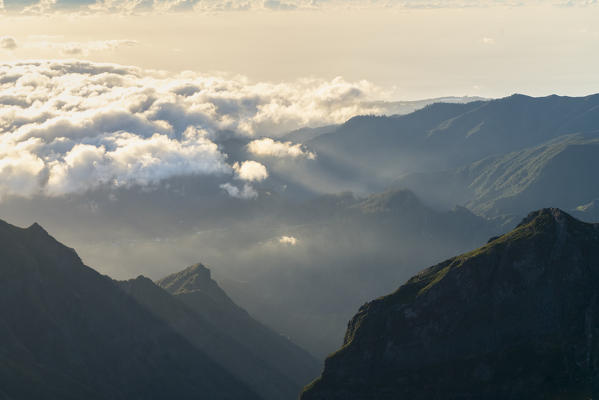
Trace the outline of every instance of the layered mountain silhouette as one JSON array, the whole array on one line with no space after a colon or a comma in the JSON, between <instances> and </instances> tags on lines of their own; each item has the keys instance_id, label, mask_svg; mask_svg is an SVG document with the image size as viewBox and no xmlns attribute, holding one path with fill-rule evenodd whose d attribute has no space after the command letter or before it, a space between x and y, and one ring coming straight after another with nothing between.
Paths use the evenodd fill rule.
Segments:
<instances>
[{"instance_id":1,"label":"layered mountain silhouette","mask_svg":"<svg viewBox=\"0 0 599 400\"><path fill-rule=\"evenodd\" d=\"M312 165L312 172L318 172L335 186L355 190L377 191L406 174L447 171L466 166L491 156L495 157L539 146L566 135L578 134L588 138L597 138L599 122L599 95L583 97L568 97L552 96L537 98L517 94L503 99L456 104L436 103L404 116L359 116L351 119L331 132L320 135L306 142L307 146L318 155L318 163ZM593 199L577 199L580 205ZM435 196L443 197L443 191L438 191Z\"/></svg>"},{"instance_id":2,"label":"layered mountain silhouette","mask_svg":"<svg viewBox=\"0 0 599 400\"><path fill-rule=\"evenodd\" d=\"M141 304L159 318L165 321L176 331L241 380L245 382L263 398L275 400L295 399L300 389L320 372L319 363L305 351L252 318L248 313L233 302L211 277L210 271L201 264L196 264L178 273L169 276L155 283L144 277L140 277L119 283L121 287Z\"/></svg>"},{"instance_id":3,"label":"layered mountain silhouette","mask_svg":"<svg viewBox=\"0 0 599 400\"><path fill-rule=\"evenodd\" d=\"M302 386L319 374L319 363L306 352L255 320L233 302L211 277L208 269L199 264L160 281L172 294L143 276L118 283L84 265L74 250L59 243L36 223L25 230L0 221L0 341L0 398L13 399L186 399L197 398L238 400L243 399L295 399Z\"/></svg>"},{"instance_id":4,"label":"layered mountain silhouette","mask_svg":"<svg viewBox=\"0 0 599 400\"><path fill-rule=\"evenodd\" d=\"M250 388L122 291L112 280L99 274L82 263L75 251L59 243L36 223L25 230L0 222L0 374L0 397L7 399L168 399L260 399Z\"/></svg>"},{"instance_id":5,"label":"layered mountain silhouette","mask_svg":"<svg viewBox=\"0 0 599 400\"><path fill-rule=\"evenodd\" d=\"M257 359L263 360L264 364L293 384L289 386L294 389L294 398L298 391L294 388L300 388L320 373L320 366L316 359L285 337L275 332L250 316L247 311L236 305L211 277L210 271L201 264L196 264L180 272L168 276L158 281L158 285L166 290L193 310L212 322L215 326L241 344Z\"/></svg>"},{"instance_id":6,"label":"layered mountain silhouette","mask_svg":"<svg viewBox=\"0 0 599 400\"><path fill-rule=\"evenodd\" d=\"M365 304L348 324L343 347L327 359L322 377L304 389L301 400L370 399L576 399L595 398L599 393L599 306L597 299L599 284L599 224L584 223L557 209L543 209L529 215L510 233L491 239L487 245L424 270L409 280L394 293Z\"/></svg>"}]
</instances>

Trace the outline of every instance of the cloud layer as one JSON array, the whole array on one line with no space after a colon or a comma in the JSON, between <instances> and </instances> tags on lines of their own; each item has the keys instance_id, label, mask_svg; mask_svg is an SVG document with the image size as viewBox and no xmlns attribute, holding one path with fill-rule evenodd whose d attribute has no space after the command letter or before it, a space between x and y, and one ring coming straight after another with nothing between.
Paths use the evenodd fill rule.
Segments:
<instances>
[{"instance_id":1,"label":"cloud layer","mask_svg":"<svg viewBox=\"0 0 599 400\"><path fill-rule=\"evenodd\" d=\"M173 176L196 174L223 175L225 179L236 178L251 182L263 181L269 175L264 165L251 160L231 165L218 145L221 138L237 135L262 137L250 143L249 152L262 156L314 158L313 154L296 144L263 137L277 135L303 126L315 126L342 122L357 114L386 112L385 103L374 101L385 93L364 80L353 83L339 78L329 81L309 79L285 83L253 83L242 77L209 76L188 72L173 76L126 66L76 61L37 61L0 64L0 176L0 198L6 194L26 196L37 195L58 196L70 193L79 193L102 186L116 187L152 184ZM251 187L243 187L234 193L226 187L226 191L240 197L254 197Z\"/></svg>"},{"instance_id":2,"label":"cloud layer","mask_svg":"<svg viewBox=\"0 0 599 400\"><path fill-rule=\"evenodd\" d=\"M519 0L388 0L384 1L376 0L228 0L91 0L74 1L70 0L39 0L33 3L29 1L0 1L0 11L5 10L11 12L30 14L76 11L86 13L98 12L103 13L122 13L126 14L156 12L187 12L191 11L200 12L255 11L261 10L273 11L314 10L328 8L388 8L396 7L403 8L462 8L500 6L524 6L523 2ZM529 0L529 5L539 5L546 4L560 6L597 6L597 0Z\"/></svg>"}]
</instances>

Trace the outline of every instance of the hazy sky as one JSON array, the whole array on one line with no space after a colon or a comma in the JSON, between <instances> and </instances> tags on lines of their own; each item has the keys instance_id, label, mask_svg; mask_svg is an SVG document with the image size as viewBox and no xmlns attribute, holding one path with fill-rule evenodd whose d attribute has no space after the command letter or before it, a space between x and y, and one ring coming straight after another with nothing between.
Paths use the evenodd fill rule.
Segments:
<instances>
[{"instance_id":1,"label":"hazy sky","mask_svg":"<svg viewBox=\"0 0 599 400\"><path fill-rule=\"evenodd\" d=\"M308 77L331 80L339 75L349 82L366 80L383 89L385 99L413 99L450 95L474 95L497 97L519 92L534 95L558 94L581 95L599 91L599 4L593 0L573 2L539 1L508 4L502 1L349 1L343 2L317 1L180 1L162 2L122 1L88 2L43 0L38 4L4 0L4 10L0 17L0 59L7 61L36 58L47 59L73 58L130 65L173 72L191 70L197 73L241 75L253 82L286 82Z\"/></svg>"}]
</instances>

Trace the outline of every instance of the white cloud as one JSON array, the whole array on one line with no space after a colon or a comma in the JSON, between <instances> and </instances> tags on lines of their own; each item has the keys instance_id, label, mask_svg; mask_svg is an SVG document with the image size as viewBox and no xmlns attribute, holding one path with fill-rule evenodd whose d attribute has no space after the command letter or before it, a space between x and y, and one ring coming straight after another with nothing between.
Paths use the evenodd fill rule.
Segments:
<instances>
[{"instance_id":1,"label":"white cloud","mask_svg":"<svg viewBox=\"0 0 599 400\"><path fill-rule=\"evenodd\" d=\"M258 162L250 160L251 161L245 161L241 163L236 162L233 166L238 178L242 180L251 181L262 181L268 177L268 172L265 166Z\"/></svg>"},{"instance_id":2,"label":"white cloud","mask_svg":"<svg viewBox=\"0 0 599 400\"><path fill-rule=\"evenodd\" d=\"M147 185L178 175L201 174L222 174L248 181L260 181L269 177L265 166L253 160L230 166L218 147L222 132L234 132L238 135L252 136L256 134L271 136L304 126L315 126L343 122L356 114L385 113L386 102L371 101L386 94L368 82L348 82L339 77L329 81L309 79L283 83L253 83L242 77L230 78L186 72L171 77L160 71L147 71L135 67L70 60L17 62L0 64L0 156L2 172L0 195L15 194L26 196L37 194L53 196L84 191L104 185L114 186ZM296 144L260 138L251 145L252 152L263 155L313 158L313 154Z\"/></svg>"},{"instance_id":3,"label":"white cloud","mask_svg":"<svg viewBox=\"0 0 599 400\"><path fill-rule=\"evenodd\" d=\"M16 40L12 37L8 36L4 36L0 37L0 48L7 50L13 50L17 48L17 44Z\"/></svg>"},{"instance_id":4,"label":"white cloud","mask_svg":"<svg viewBox=\"0 0 599 400\"><path fill-rule=\"evenodd\" d=\"M279 237L278 242L285 245L292 245L290 246L296 245L298 241L296 237L290 236L282 235L284 236Z\"/></svg>"},{"instance_id":5,"label":"white cloud","mask_svg":"<svg viewBox=\"0 0 599 400\"><path fill-rule=\"evenodd\" d=\"M76 144L62 159L48 163L50 175L46 189L48 195L59 195L76 192L82 192L96 186L107 185L117 186L149 185L170 177L182 174L208 174L225 173L229 170L215 144L202 137L188 137L180 141L172 139L165 135L155 134L147 139L127 133L121 133L106 138L106 145Z\"/></svg>"},{"instance_id":6,"label":"white cloud","mask_svg":"<svg viewBox=\"0 0 599 400\"><path fill-rule=\"evenodd\" d=\"M75 42L67 42L43 40L41 41L33 41L26 44L29 47L47 49L53 49L59 51L62 55L69 56L86 56L93 52L109 51L113 51L119 48L136 46L140 43L134 40L105 40L97 41Z\"/></svg>"},{"instance_id":7,"label":"white cloud","mask_svg":"<svg viewBox=\"0 0 599 400\"><path fill-rule=\"evenodd\" d=\"M244 184L242 188L240 188L230 183L220 184L220 188L226 191L229 196L242 199L252 199L258 197L257 191L249 184Z\"/></svg>"},{"instance_id":8,"label":"white cloud","mask_svg":"<svg viewBox=\"0 0 599 400\"><path fill-rule=\"evenodd\" d=\"M289 141L283 142L274 140L269 138L260 139L254 140L248 144L248 150L252 153L258 156L267 156L283 158L285 157L314 159L317 157L314 153L304 149L302 145L298 143L294 144Z\"/></svg>"}]
</instances>

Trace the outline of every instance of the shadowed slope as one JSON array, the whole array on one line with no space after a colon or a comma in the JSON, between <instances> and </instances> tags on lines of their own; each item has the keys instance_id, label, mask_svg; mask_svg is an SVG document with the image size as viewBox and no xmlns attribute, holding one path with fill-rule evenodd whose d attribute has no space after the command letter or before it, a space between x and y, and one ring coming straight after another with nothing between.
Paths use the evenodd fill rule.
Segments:
<instances>
[{"instance_id":1,"label":"shadowed slope","mask_svg":"<svg viewBox=\"0 0 599 400\"><path fill-rule=\"evenodd\" d=\"M169 292L196 313L211 323L219 330L237 342L248 352L264 362L265 368L275 371L293 384L297 391L304 385L318 375L320 369L317 361L305 351L281 335L273 331L254 319L243 309L235 304L211 277L210 271L201 264L196 264L180 272L167 276L156 283Z\"/></svg>"},{"instance_id":2,"label":"shadowed slope","mask_svg":"<svg viewBox=\"0 0 599 400\"><path fill-rule=\"evenodd\" d=\"M211 321L211 317L199 315L177 298L161 288L147 278L141 276L135 279L119 282L119 286L157 317L166 322L176 331L234 375L240 380L247 383L253 390L265 399L280 400L295 399L302 385L294 382L267 363L260 354L250 351L247 345L232 338L229 334L218 328ZM311 378L306 378L305 383Z\"/></svg>"},{"instance_id":3,"label":"shadowed slope","mask_svg":"<svg viewBox=\"0 0 599 400\"><path fill-rule=\"evenodd\" d=\"M29 399L170 399L259 399L247 387L190 344L167 325L157 319L126 294L110 279L85 266L74 251L57 242L36 224L24 230L0 221L0 374L0 398Z\"/></svg>"}]
</instances>

